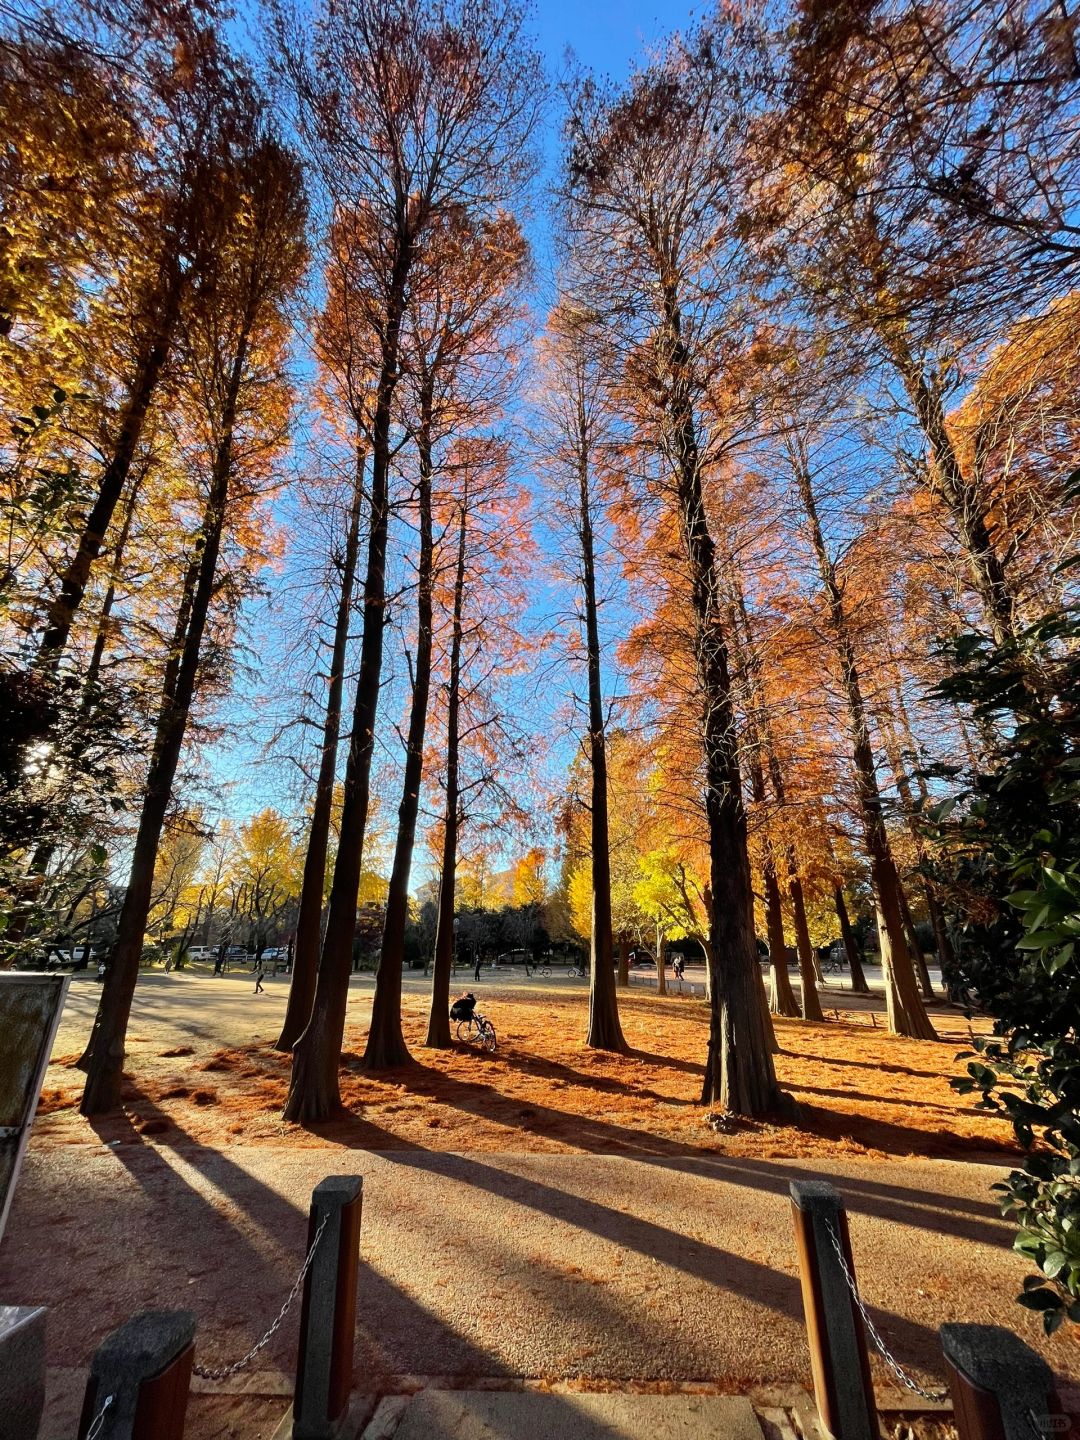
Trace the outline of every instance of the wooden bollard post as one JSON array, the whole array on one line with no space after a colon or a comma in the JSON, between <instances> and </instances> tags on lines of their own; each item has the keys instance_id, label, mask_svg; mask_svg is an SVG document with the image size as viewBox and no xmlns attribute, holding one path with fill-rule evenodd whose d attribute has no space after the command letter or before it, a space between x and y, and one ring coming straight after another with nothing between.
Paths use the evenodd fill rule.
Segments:
<instances>
[{"instance_id":1,"label":"wooden bollard post","mask_svg":"<svg viewBox=\"0 0 1080 1440\"><path fill-rule=\"evenodd\" d=\"M829 1183L811 1181L794 1181L790 1185L803 1302L817 1406L821 1423L834 1440L878 1440L878 1424L864 1326L840 1263L833 1240L836 1236L851 1274L855 1275L843 1199Z\"/></svg>"},{"instance_id":2,"label":"wooden bollard post","mask_svg":"<svg viewBox=\"0 0 1080 1440\"><path fill-rule=\"evenodd\" d=\"M45 1385L45 1332L46 1312L44 1307L20 1307L0 1306L0 1440L33 1440L37 1435L44 1407Z\"/></svg>"},{"instance_id":3,"label":"wooden bollard post","mask_svg":"<svg viewBox=\"0 0 1080 1440\"><path fill-rule=\"evenodd\" d=\"M333 1440L346 1417L352 1385L357 1286L362 1207L362 1176L335 1176L323 1180L313 1192L309 1221L308 1240L309 1250L324 1220L325 1226L305 1281L302 1305L292 1432L294 1440Z\"/></svg>"},{"instance_id":4,"label":"wooden bollard post","mask_svg":"<svg viewBox=\"0 0 1080 1440\"><path fill-rule=\"evenodd\" d=\"M959 1440L1035 1440L1068 1435L1073 1422L1062 1409L1055 1390L1053 1372L1044 1360L1012 1332L1002 1327L972 1324L946 1324L939 1329Z\"/></svg>"},{"instance_id":5,"label":"wooden bollard post","mask_svg":"<svg viewBox=\"0 0 1080 1440\"><path fill-rule=\"evenodd\" d=\"M78 1432L78 1440L85 1440L97 1423L97 1440L182 1440L194 1354L195 1314L183 1311L150 1311L139 1313L102 1341L92 1360Z\"/></svg>"}]
</instances>

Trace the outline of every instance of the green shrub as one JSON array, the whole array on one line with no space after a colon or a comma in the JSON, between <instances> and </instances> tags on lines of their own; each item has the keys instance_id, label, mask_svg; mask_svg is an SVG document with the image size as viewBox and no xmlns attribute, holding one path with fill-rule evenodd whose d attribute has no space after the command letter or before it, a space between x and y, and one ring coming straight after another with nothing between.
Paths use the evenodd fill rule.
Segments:
<instances>
[{"instance_id":1,"label":"green shrub","mask_svg":"<svg viewBox=\"0 0 1080 1440\"><path fill-rule=\"evenodd\" d=\"M939 846L934 878L944 892L957 950L958 978L994 1018L993 1037L976 1041L966 1077L953 1083L963 1093L979 1092L981 1107L1006 1113L1029 1157L999 1185L1002 1213L1017 1225L1015 1245L1040 1271L1026 1278L1020 1303L1040 1313L1050 1334L1066 1319L1080 1321L1080 851L1080 614L1070 611L1051 614L1022 633L1014 646L996 647L982 637L964 636L949 648L950 674L937 690L938 697L969 706L987 743L986 763L978 773L950 774L959 791L927 814L927 829Z\"/></svg>"}]
</instances>

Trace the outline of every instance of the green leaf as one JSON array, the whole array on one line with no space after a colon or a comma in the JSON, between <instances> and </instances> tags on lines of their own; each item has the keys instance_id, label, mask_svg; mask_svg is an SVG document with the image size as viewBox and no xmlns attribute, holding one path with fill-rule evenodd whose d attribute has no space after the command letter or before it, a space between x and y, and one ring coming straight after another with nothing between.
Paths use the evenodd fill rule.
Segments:
<instances>
[{"instance_id":1,"label":"green leaf","mask_svg":"<svg viewBox=\"0 0 1080 1440\"><path fill-rule=\"evenodd\" d=\"M1044 957L1044 966L1049 974L1055 975L1071 960L1074 950L1074 942L1069 942L1051 955Z\"/></svg>"},{"instance_id":2,"label":"green leaf","mask_svg":"<svg viewBox=\"0 0 1080 1440\"><path fill-rule=\"evenodd\" d=\"M1060 1298L1055 1291L1047 1287L1041 1289L1029 1291L1021 1294L1018 1298L1018 1303L1027 1308L1037 1312L1046 1312L1057 1309L1061 1306Z\"/></svg>"}]
</instances>

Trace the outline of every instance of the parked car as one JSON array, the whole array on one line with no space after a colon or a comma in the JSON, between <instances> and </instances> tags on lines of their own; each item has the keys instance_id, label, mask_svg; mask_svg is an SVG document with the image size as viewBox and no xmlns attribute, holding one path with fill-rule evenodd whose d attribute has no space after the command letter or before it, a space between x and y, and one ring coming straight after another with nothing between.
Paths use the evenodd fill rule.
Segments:
<instances>
[{"instance_id":1,"label":"parked car","mask_svg":"<svg viewBox=\"0 0 1080 1440\"><path fill-rule=\"evenodd\" d=\"M632 968L645 968L654 969L656 965L656 960L652 953L645 949L640 947L630 952L629 962Z\"/></svg>"},{"instance_id":2,"label":"parked car","mask_svg":"<svg viewBox=\"0 0 1080 1440\"><path fill-rule=\"evenodd\" d=\"M515 949L499 954L496 958L495 964L510 967L519 964L525 965L530 959L529 952L524 949Z\"/></svg>"}]
</instances>

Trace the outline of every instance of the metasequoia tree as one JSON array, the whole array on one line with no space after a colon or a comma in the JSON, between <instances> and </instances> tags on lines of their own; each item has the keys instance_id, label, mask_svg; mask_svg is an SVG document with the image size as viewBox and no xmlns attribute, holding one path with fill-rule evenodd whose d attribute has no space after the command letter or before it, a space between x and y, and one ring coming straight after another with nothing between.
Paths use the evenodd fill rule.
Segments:
<instances>
[{"instance_id":1,"label":"metasequoia tree","mask_svg":"<svg viewBox=\"0 0 1080 1440\"><path fill-rule=\"evenodd\" d=\"M621 1053L627 1049L620 1022L614 972L606 735L594 535L598 460L607 422L601 359L591 348L587 314L569 297L549 317L544 369L543 433L540 440L545 471L574 537L583 611L584 653L587 681L587 753L590 770L589 841L591 892L590 959L590 995L586 1045Z\"/></svg>"},{"instance_id":2,"label":"metasequoia tree","mask_svg":"<svg viewBox=\"0 0 1080 1440\"><path fill-rule=\"evenodd\" d=\"M739 676L744 691L743 704L745 719L745 761L750 779L750 793L761 826L761 872L771 979L770 1012L791 1018L800 1014L788 973L782 902L776 862L777 849L768 822L769 795L765 777L768 771L776 806L782 810L786 798L780 766L773 743L762 680L762 658L754 636L743 588L737 570L732 565L728 572L730 630L735 642ZM805 925L800 881L794 863L793 847L788 847L785 857L795 921L802 986L802 1015L808 1019L822 1019L812 965L808 979L804 963L803 933Z\"/></svg>"},{"instance_id":3,"label":"metasequoia tree","mask_svg":"<svg viewBox=\"0 0 1080 1440\"><path fill-rule=\"evenodd\" d=\"M919 1038L936 1039L936 1034L920 998L904 925L902 888L886 826L877 773L868 708L842 578L825 536L815 489L813 438L808 428L795 421L783 428L783 445L822 592L826 622L839 669L849 731L858 807L874 893L890 1032Z\"/></svg>"},{"instance_id":4,"label":"metasequoia tree","mask_svg":"<svg viewBox=\"0 0 1080 1440\"><path fill-rule=\"evenodd\" d=\"M1011 542L991 493L948 421L948 403L996 333L1030 306L1033 262L1038 258L1040 283L1060 286L1078 257L1066 198L1080 159L1073 98L1062 68L1060 46L1020 3L1003 7L943 7L934 14L912 7L845 8L827 22L808 6L793 37L777 38L780 60L774 88L785 102L756 131L750 154L767 178L753 181L752 211L770 284L783 275L793 298L843 335L843 353L885 365L899 381L928 454L918 476L940 502L942 517L960 549L983 621L997 644L1014 644L1023 616ZM1048 122L1052 113L1072 127L1060 134Z\"/></svg>"},{"instance_id":5,"label":"metasequoia tree","mask_svg":"<svg viewBox=\"0 0 1080 1440\"><path fill-rule=\"evenodd\" d=\"M337 581L337 600L328 666L328 679L317 770L303 868L287 1008L276 1049L290 1051L308 1023L315 991L320 935L345 679L345 672L364 497L365 450L357 441L352 483L341 549L332 555Z\"/></svg>"},{"instance_id":6,"label":"metasequoia tree","mask_svg":"<svg viewBox=\"0 0 1080 1440\"><path fill-rule=\"evenodd\" d=\"M183 343L195 431L196 463L207 467L200 486L202 507L191 541L162 684L154 737L125 896L92 1034L83 1061L87 1074L81 1109L87 1115L103 1114L119 1105L127 1023L136 984L158 848L199 678L206 632L220 581L219 560L230 520L249 505L263 468L282 439L282 419L275 411L274 386L279 385L287 334L281 312L300 282L306 258L304 243L305 205L298 164L276 139L261 133L252 105L247 146L232 155L229 176L214 187L227 202L214 276L203 307L193 307L187 316Z\"/></svg>"},{"instance_id":7,"label":"metasequoia tree","mask_svg":"<svg viewBox=\"0 0 1080 1440\"><path fill-rule=\"evenodd\" d=\"M122 234L111 258L121 273L108 295L126 309L126 364L116 383L121 397L103 450L104 460L71 551L59 566L59 586L43 603L45 614L38 655L39 666L54 666L63 652L137 454L150 409L172 351L185 305L195 303L199 288L211 284L230 202L226 187L237 150L243 147L251 102L250 82L211 30L183 22L148 66L139 101L145 143L140 149L141 171L133 180L130 205L117 217Z\"/></svg>"},{"instance_id":8,"label":"metasequoia tree","mask_svg":"<svg viewBox=\"0 0 1080 1440\"><path fill-rule=\"evenodd\" d=\"M363 212L337 205L324 246L325 304L313 331L320 372L320 395L329 423L342 418L353 439L354 465L344 548L342 552L318 772L312 802L288 1004L277 1048L291 1050L310 1020L316 988L343 703L346 665L360 545L368 456L372 446L374 385L379 372L380 338L379 290L369 272L370 227ZM381 521L389 519L380 508Z\"/></svg>"},{"instance_id":9,"label":"metasequoia tree","mask_svg":"<svg viewBox=\"0 0 1080 1440\"><path fill-rule=\"evenodd\" d=\"M534 112L535 69L521 39L521 13L515 0L458 0L434 7L407 0L353 1L322 14L316 27L278 16L282 61L296 86L305 134L336 205L349 213L357 232L351 260L357 293L366 297L373 331L378 338L370 420L371 492L360 665L345 774L340 834L311 1020L295 1048L286 1119L307 1123L326 1118L340 1106L338 1071L343 1038L382 669L391 457L395 447L392 424L401 366L402 332L413 271L437 220L455 205L490 209L515 192L529 159L527 143Z\"/></svg>"},{"instance_id":10,"label":"metasequoia tree","mask_svg":"<svg viewBox=\"0 0 1080 1440\"><path fill-rule=\"evenodd\" d=\"M861 173L865 193L874 207L903 223L896 230L905 265L935 267L965 288L965 307L993 311L1003 303L1027 312L1036 302L1073 285L1080 266L1080 230L1072 201L1080 184L1080 62L1075 17L1065 5L1043 5L1040 0L1001 0L995 4L798 6L796 25L785 36L789 101L816 126L835 134L852 124L863 142L871 141L878 158Z\"/></svg>"},{"instance_id":11,"label":"metasequoia tree","mask_svg":"<svg viewBox=\"0 0 1080 1440\"><path fill-rule=\"evenodd\" d=\"M663 485L678 523L693 621L710 856L711 960L710 1037L701 1099L740 1115L764 1115L780 1102L762 1005L753 912L753 898L728 649L716 549L705 504L710 439L698 406L708 367L714 364L725 266L732 259L730 162L753 81L753 53L742 45L737 21L725 15L718 28L670 45L662 57L634 77L623 94L601 94L592 83L578 84L571 99L567 184L574 246L591 297L602 312L611 297L612 332L627 382L650 395L652 403L652 439L664 466Z\"/></svg>"},{"instance_id":12,"label":"metasequoia tree","mask_svg":"<svg viewBox=\"0 0 1080 1440\"><path fill-rule=\"evenodd\" d=\"M525 242L513 218L506 215L473 222L463 209L443 215L432 229L412 287L404 348L412 380L408 422L414 438L417 463L416 509L419 543L416 568L417 624L401 801L370 1027L362 1064L373 1070L406 1063L410 1057L401 1031L401 990L411 869L419 810L433 661L433 595L435 583L434 486L440 483L456 432L491 420L500 409L507 379L505 357L510 349L508 330L515 313L511 292L526 260Z\"/></svg>"},{"instance_id":13,"label":"metasequoia tree","mask_svg":"<svg viewBox=\"0 0 1080 1440\"><path fill-rule=\"evenodd\" d=\"M446 502L445 526L450 562L439 574L439 609L448 617L443 634L440 685L442 779L445 797L441 821L441 859L427 1045L441 1049L450 1046L449 993L455 943L454 924L459 885L466 904L485 906L490 898L491 861L483 831L484 813L500 827L524 821L522 808L504 774L526 769L524 752L510 726L505 683L520 671L525 641L520 625L524 604L519 576L533 550L525 495L511 481L510 450L498 437L469 436L456 440L447 469L455 484ZM468 825L471 854L460 858Z\"/></svg>"}]
</instances>

